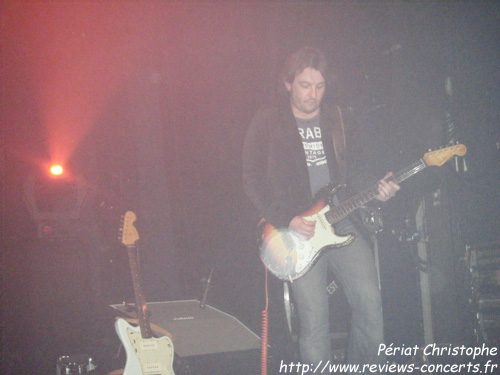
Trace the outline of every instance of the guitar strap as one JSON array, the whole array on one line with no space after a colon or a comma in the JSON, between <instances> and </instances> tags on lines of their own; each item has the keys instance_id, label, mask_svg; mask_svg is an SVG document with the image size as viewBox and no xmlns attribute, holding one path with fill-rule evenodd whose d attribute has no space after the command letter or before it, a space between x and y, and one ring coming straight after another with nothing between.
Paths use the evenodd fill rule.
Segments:
<instances>
[{"instance_id":1,"label":"guitar strap","mask_svg":"<svg viewBox=\"0 0 500 375\"><path fill-rule=\"evenodd\" d=\"M340 176L339 180L341 184L345 184L347 179L347 170L345 154L346 148L346 144L345 129L341 110L339 106L335 106L334 115L333 129L332 134L334 151L337 163Z\"/></svg>"}]
</instances>

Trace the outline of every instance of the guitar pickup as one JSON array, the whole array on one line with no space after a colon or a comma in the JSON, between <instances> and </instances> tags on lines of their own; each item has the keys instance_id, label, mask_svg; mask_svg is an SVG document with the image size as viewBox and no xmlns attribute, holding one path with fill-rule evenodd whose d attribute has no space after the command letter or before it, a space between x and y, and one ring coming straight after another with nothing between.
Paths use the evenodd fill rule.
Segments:
<instances>
[{"instance_id":1,"label":"guitar pickup","mask_svg":"<svg viewBox=\"0 0 500 375\"><path fill-rule=\"evenodd\" d=\"M158 343L156 340L146 339L142 341L141 342L140 344L141 350L157 350L158 348Z\"/></svg>"}]
</instances>

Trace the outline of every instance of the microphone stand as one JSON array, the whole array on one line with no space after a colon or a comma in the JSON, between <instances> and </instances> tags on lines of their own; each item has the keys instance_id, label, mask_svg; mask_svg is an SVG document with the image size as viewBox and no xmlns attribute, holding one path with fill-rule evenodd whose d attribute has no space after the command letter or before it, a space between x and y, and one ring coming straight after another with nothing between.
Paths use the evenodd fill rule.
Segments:
<instances>
[{"instance_id":1,"label":"microphone stand","mask_svg":"<svg viewBox=\"0 0 500 375\"><path fill-rule=\"evenodd\" d=\"M200 309L204 309L206 305L206 302L208 291L210 287L211 280L214 269L213 266L210 270L210 272L208 278L203 278L202 281L204 285L204 288L202 298L199 307Z\"/></svg>"}]
</instances>

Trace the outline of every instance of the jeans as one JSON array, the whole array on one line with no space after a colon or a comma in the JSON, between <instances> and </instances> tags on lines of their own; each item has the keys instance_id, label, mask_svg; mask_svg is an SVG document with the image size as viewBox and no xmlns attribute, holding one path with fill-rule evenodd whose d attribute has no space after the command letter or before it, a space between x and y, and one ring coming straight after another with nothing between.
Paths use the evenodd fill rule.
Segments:
<instances>
[{"instance_id":1,"label":"jeans","mask_svg":"<svg viewBox=\"0 0 500 375\"><path fill-rule=\"evenodd\" d=\"M329 299L326 287L328 283L327 276L328 269L332 270L343 287L351 310L351 331L349 337L347 357L348 363L361 363L378 364L385 363L385 358L377 355L379 346L384 340L381 296L372 248L356 230L349 220L344 220L336 225L336 233L356 233L356 239L349 245L341 248L325 250L316 263L304 276L292 282L291 287L300 322L299 346L302 363L311 364L326 363L331 357L331 347L329 323Z\"/></svg>"}]
</instances>

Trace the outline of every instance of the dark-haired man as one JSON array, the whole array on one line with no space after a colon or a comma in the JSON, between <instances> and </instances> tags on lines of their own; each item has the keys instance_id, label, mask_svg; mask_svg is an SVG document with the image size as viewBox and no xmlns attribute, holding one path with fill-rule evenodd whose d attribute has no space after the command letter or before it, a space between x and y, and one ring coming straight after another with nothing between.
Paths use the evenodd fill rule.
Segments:
<instances>
[{"instance_id":1,"label":"dark-haired man","mask_svg":"<svg viewBox=\"0 0 500 375\"><path fill-rule=\"evenodd\" d=\"M310 209L311 199L319 189L331 182L342 182L343 164L337 162L335 146L332 136L335 123L339 118L331 108L326 108L322 102L327 89L328 65L324 55L315 48L305 47L292 54L285 64L282 75L282 83L288 94L283 103L258 110L251 122L245 138L243 154L243 175L245 191L261 217L276 228L287 228L306 240L314 236L316 223L303 217L303 213ZM302 362L308 364L326 363L331 357L328 295L326 291L328 269L333 271L342 284L352 312L351 328L348 351L348 362L353 363L380 363L386 360L377 355L378 347L384 341L381 299L374 258L371 247L350 221L346 219L335 225L335 231L342 233L353 232L357 234L355 241L349 245L338 249L326 251L306 274L295 280L291 285L300 321L299 347ZM378 200L385 201L393 197L400 187L392 181L383 179L379 183ZM356 175L347 168L347 176Z\"/></svg>"}]
</instances>

